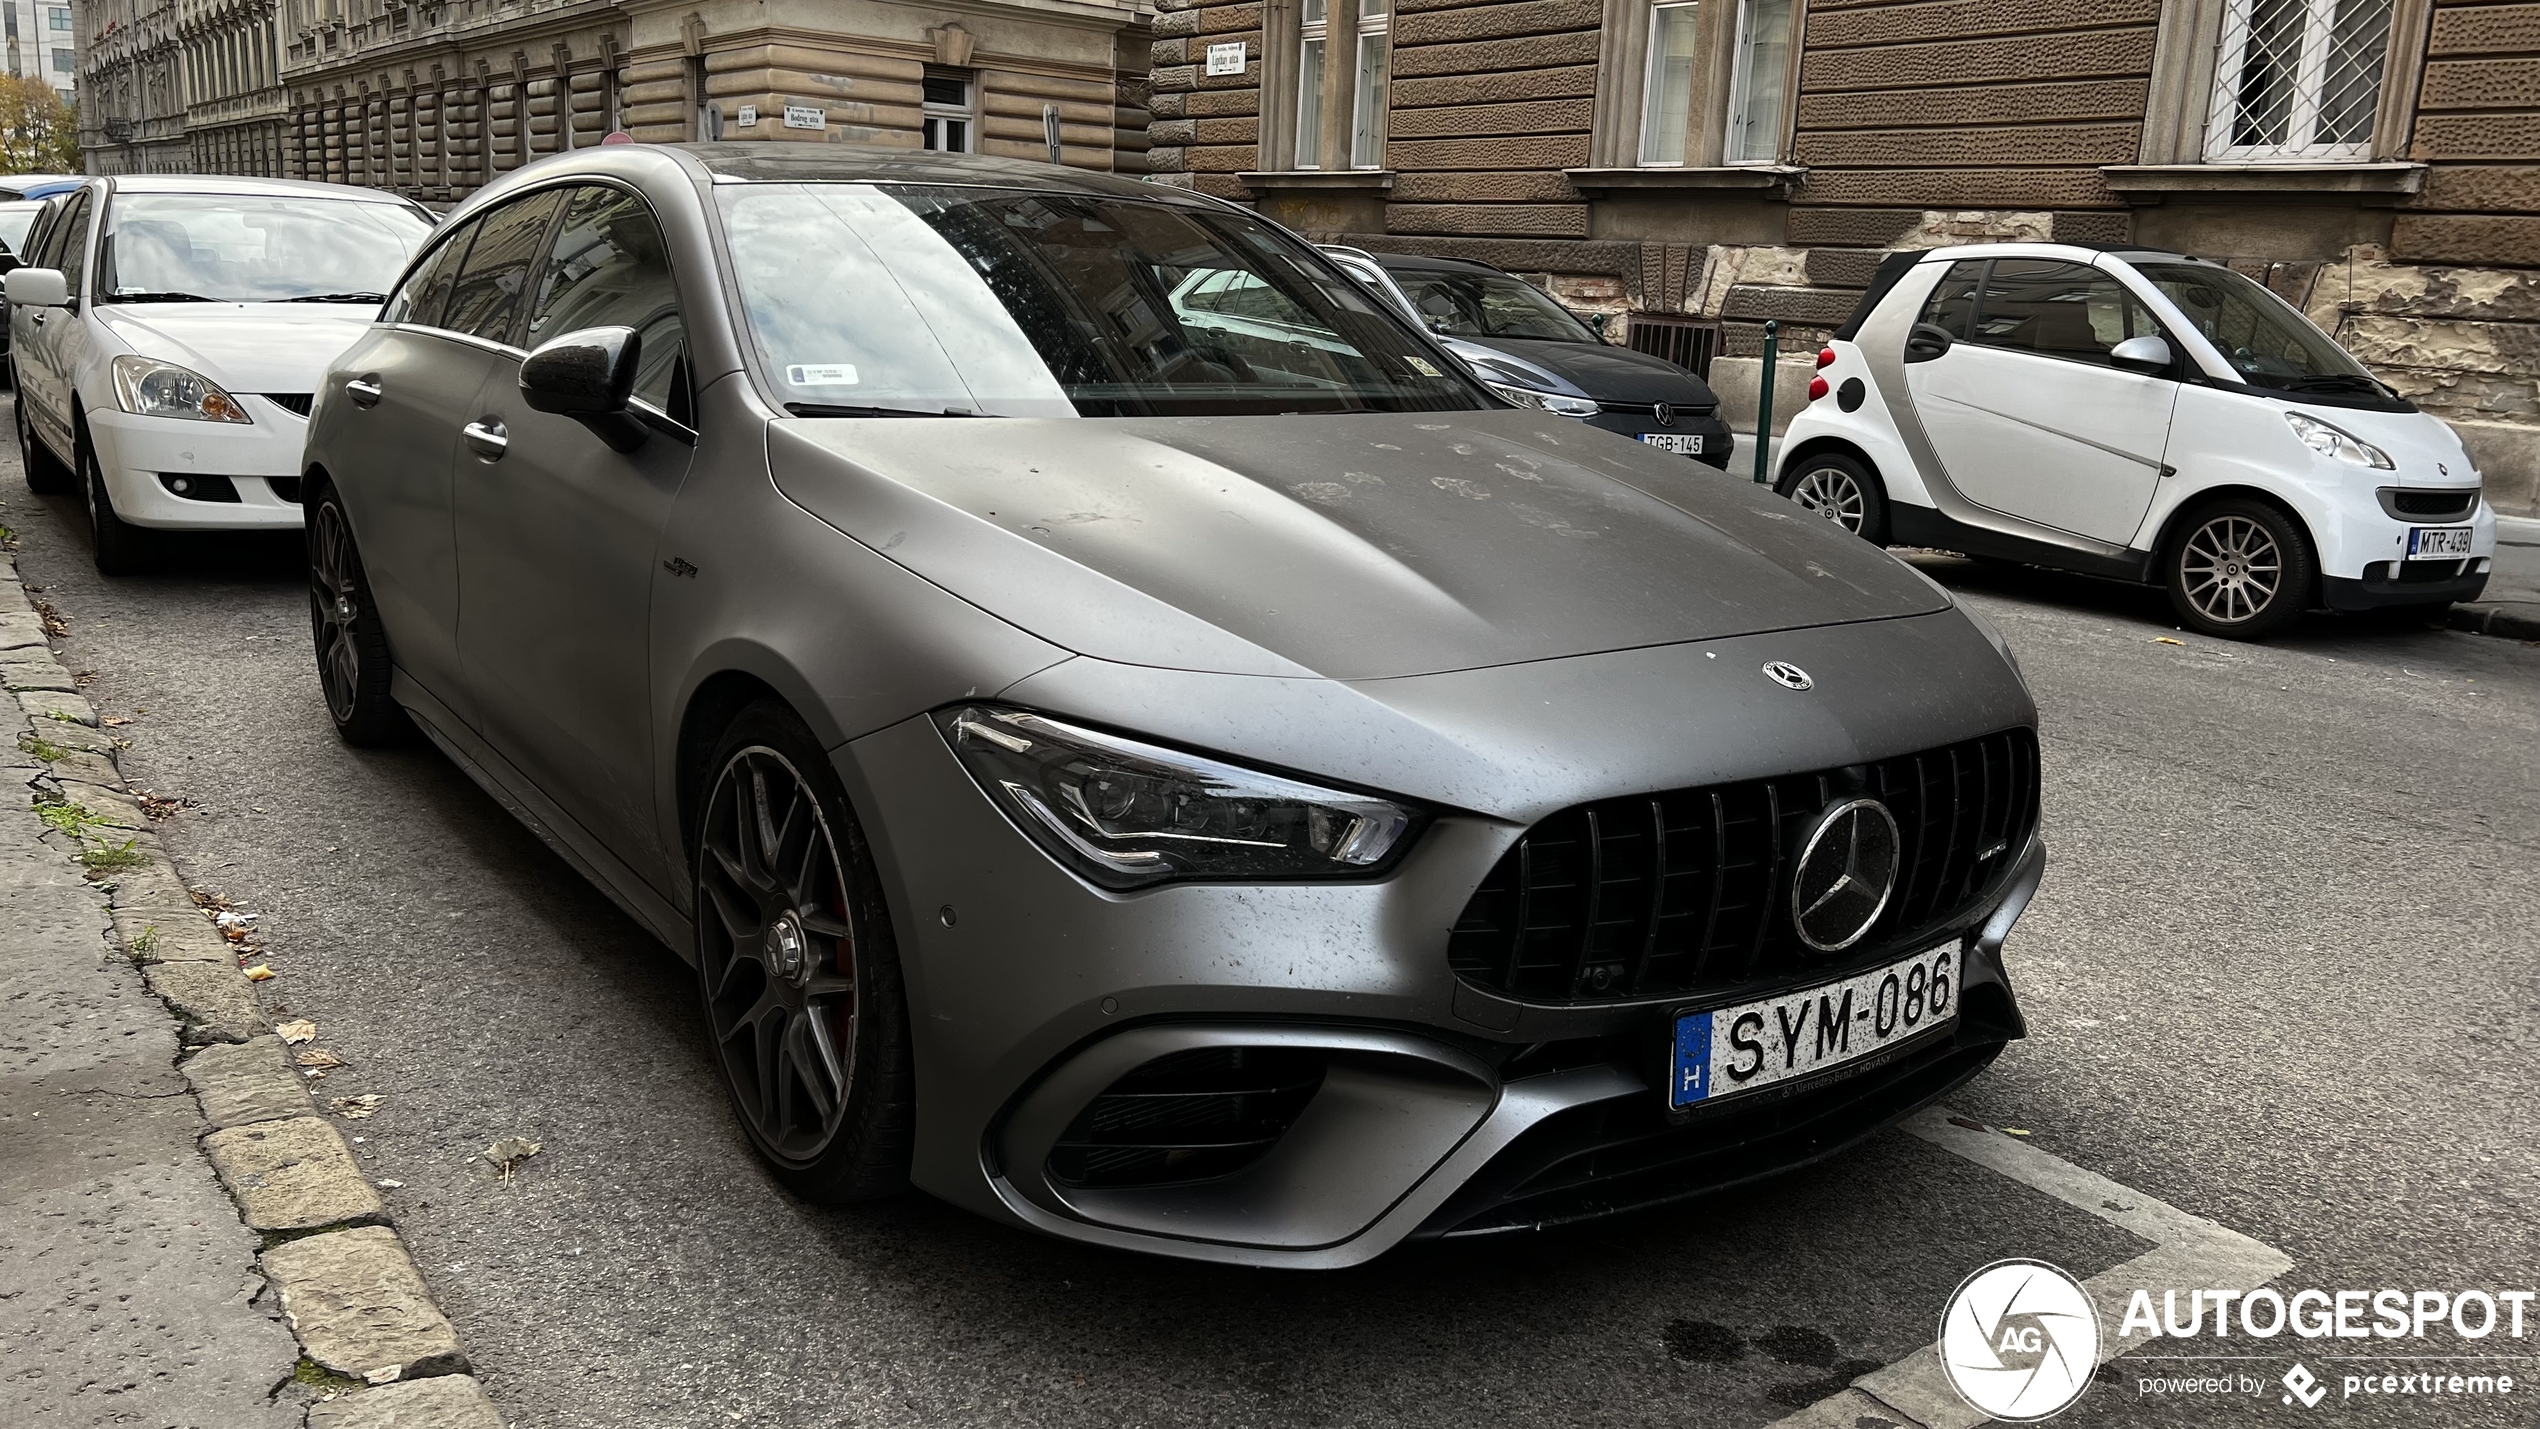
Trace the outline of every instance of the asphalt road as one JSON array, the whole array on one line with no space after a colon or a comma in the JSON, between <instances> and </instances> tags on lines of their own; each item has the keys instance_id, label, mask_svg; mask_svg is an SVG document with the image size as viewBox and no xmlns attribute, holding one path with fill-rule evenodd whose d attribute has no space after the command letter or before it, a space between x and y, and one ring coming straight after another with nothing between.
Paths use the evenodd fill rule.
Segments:
<instances>
[{"instance_id":1,"label":"asphalt road","mask_svg":"<svg viewBox=\"0 0 2540 1429\"><path fill-rule=\"evenodd\" d=\"M1764 1189L1566 1233L1402 1251L1354 1272L1308 1275L1200 1267L1079 1249L991 1226L921 1198L843 1213L795 1204L758 1172L728 1116L694 1024L689 974L428 747L369 754L336 743L313 678L297 540L191 540L167 574L108 582L95 574L77 506L27 494L10 461L0 472L0 519L18 534L25 577L68 623L67 659L124 737L132 782L191 804L162 830L187 875L259 915L278 1015L308 1016L346 1062L318 1091L385 1098L352 1132L490 1390L516 1426L1410 1424L1761 1425L1928 1341L1949 1289L1990 1259L2033 1255L2087 1275L2139 1253L2144 1243L2011 1181L1899 1134ZM2061 1157L2286 1251L2285 1287L2530 1287L2540 1275L2540 717L2540 647L2395 623L2314 618L2266 648L2175 634L2158 597L2073 577L1923 558L2011 638L2043 704L2050 876L2010 947L2032 1034L1954 1104ZM2153 1399L2114 1375L2059 1424L2299 1423L2272 1395L2234 1403ZM2323 1423L2530 1425L2540 1384L2503 1401L2323 1406ZM2540 1341L2532 1340L2304 1346L2304 1353L2529 1353ZM545 1148L505 1182L475 1152L514 1133Z\"/></svg>"}]
</instances>

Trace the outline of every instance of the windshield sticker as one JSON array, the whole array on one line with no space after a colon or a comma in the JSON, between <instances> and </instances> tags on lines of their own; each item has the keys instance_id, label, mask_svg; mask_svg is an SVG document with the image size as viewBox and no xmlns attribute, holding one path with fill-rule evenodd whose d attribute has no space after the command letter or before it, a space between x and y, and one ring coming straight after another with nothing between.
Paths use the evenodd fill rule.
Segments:
<instances>
[{"instance_id":1,"label":"windshield sticker","mask_svg":"<svg viewBox=\"0 0 2540 1429\"><path fill-rule=\"evenodd\" d=\"M1409 354L1405 359L1408 366L1424 377L1438 378L1443 375L1436 367L1421 357Z\"/></svg>"},{"instance_id":2,"label":"windshield sticker","mask_svg":"<svg viewBox=\"0 0 2540 1429\"><path fill-rule=\"evenodd\" d=\"M788 384L799 387L830 386L853 386L859 384L858 368L851 364L795 364L785 368Z\"/></svg>"}]
</instances>

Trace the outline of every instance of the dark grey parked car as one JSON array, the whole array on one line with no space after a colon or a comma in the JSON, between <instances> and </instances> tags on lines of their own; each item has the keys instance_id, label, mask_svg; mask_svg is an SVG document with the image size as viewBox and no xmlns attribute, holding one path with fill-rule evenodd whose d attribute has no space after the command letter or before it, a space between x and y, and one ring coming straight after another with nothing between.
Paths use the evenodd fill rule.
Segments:
<instances>
[{"instance_id":1,"label":"dark grey parked car","mask_svg":"<svg viewBox=\"0 0 2540 1429\"><path fill-rule=\"evenodd\" d=\"M1095 1244L1262 1265L1343 1266L1412 1237L1509 1231L1683 1198L1825 1156L1971 1077L2022 1031L2000 950L2041 875L2034 705L2000 641L1919 574L1775 497L1574 421L1498 405L1431 341L1290 235L1214 199L1039 165L828 145L593 148L513 173L457 208L320 390L307 446L313 625L328 703L350 742L396 738L407 717L698 970L700 1010L742 1124L788 1185L817 1200L916 1186L987 1215Z\"/></svg>"}]
</instances>

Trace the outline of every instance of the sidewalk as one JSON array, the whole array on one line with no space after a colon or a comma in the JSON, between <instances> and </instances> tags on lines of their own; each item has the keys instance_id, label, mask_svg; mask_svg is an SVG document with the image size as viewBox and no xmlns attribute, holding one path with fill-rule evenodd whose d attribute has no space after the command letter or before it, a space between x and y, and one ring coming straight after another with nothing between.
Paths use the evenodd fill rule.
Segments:
<instances>
[{"instance_id":1,"label":"sidewalk","mask_svg":"<svg viewBox=\"0 0 2540 1429\"><path fill-rule=\"evenodd\" d=\"M2540 640L2540 519L2499 517L2497 547L2489 582L2480 601L2456 607L2450 617L2453 627L2480 633L2527 640Z\"/></svg>"}]
</instances>

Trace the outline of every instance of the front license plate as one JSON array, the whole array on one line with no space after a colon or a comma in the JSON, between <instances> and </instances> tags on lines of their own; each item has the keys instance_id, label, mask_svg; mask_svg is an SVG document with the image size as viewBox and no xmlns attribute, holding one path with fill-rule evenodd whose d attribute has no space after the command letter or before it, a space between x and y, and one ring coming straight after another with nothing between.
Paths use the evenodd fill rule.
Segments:
<instances>
[{"instance_id":1,"label":"front license plate","mask_svg":"<svg viewBox=\"0 0 2540 1429\"><path fill-rule=\"evenodd\" d=\"M2410 528L2407 559L2454 559L2468 556L2471 552L2472 527L2448 527L2444 528Z\"/></svg>"},{"instance_id":2,"label":"front license plate","mask_svg":"<svg viewBox=\"0 0 2540 1429\"><path fill-rule=\"evenodd\" d=\"M1953 942L1849 979L1736 1006L1682 1014L1676 1020L1671 1051L1669 1106L1677 1108L1733 1097L1865 1059L1955 1021L1960 947Z\"/></svg>"},{"instance_id":3,"label":"front license plate","mask_svg":"<svg viewBox=\"0 0 2540 1429\"><path fill-rule=\"evenodd\" d=\"M1704 438L1701 434L1647 433L1641 436L1640 440L1661 450L1678 454L1698 456L1704 453Z\"/></svg>"}]
</instances>

